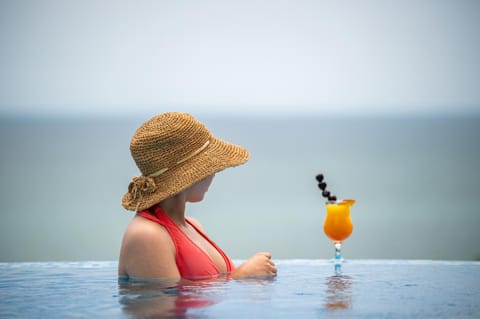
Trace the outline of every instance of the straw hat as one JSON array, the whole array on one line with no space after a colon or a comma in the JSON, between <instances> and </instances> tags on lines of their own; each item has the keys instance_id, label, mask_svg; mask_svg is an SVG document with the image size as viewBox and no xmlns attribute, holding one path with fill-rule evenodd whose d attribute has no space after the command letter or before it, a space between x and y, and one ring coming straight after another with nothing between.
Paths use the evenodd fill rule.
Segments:
<instances>
[{"instance_id":1,"label":"straw hat","mask_svg":"<svg viewBox=\"0 0 480 319\"><path fill-rule=\"evenodd\" d=\"M242 147L230 143L214 137L206 127L192 116L185 113L170 112L155 116L143 124L133 135L130 145L130 150L133 158L142 175L133 177L127 192L123 197L122 204L127 210L138 211L146 209L165 199L178 193L201 180L224 169L245 163L249 157L248 151Z\"/></svg>"}]
</instances>

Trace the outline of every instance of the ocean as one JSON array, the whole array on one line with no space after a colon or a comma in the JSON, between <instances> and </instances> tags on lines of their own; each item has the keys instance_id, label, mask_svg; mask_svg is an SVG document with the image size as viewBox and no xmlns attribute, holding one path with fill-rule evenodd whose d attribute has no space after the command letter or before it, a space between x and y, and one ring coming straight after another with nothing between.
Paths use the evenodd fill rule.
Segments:
<instances>
[{"instance_id":1,"label":"ocean","mask_svg":"<svg viewBox=\"0 0 480 319\"><path fill-rule=\"evenodd\" d=\"M198 219L209 234L232 258L244 259L259 251L270 251L275 259L327 259L333 257L333 246L323 233L324 201L316 184L315 175L323 172L329 189L339 198L353 198L357 200L351 211L354 228L353 233L343 244L343 254L346 259L418 259L471 260L480 259L480 209L476 201L480 196L480 118L456 116L392 117L253 117L194 115L206 124L215 136L245 146L252 154L247 164L218 173L203 202L187 205L187 213ZM116 260L123 232L134 213L122 209L121 200L131 178L139 172L129 154L129 141L136 128L148 118L38 118L0 117L0 187L1 213L0 234L0 262L47 261Z\"/></svg>"}]
</instances>

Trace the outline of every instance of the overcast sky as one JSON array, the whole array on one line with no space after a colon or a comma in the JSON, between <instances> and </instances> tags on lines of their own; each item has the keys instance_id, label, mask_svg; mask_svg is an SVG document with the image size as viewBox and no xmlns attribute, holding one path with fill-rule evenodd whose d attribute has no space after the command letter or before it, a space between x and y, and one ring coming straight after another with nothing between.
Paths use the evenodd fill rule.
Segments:
<instances>
[{"instance_id":1,"label":"overcast sky","mask_svg":"<svg viewBox=\"0 0 480 319\"><path fill-rule=\"evenodd\" d=\"M239 1L217 0L196 1L90 0L0 0L0 112L75 114L80 113L105 114L125 114L163 110L243 112L343 112L358 114L366 112L408 113L443 112L480 112L480 1L403 0L399 1L245 0Z\"/></svg>"}]
</instances>

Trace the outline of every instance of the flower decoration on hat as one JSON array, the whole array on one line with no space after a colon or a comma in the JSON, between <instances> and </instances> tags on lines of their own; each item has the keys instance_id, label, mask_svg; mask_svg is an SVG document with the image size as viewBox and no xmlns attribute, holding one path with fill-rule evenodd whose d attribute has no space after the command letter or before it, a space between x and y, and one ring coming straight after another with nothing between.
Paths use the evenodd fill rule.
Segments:
<instances>
[{"instance_id":1,"label":"flower decoration on hat","mask_svg":"<svg viewBox=\"0 0 480 319\"><path fill-rule=\"evenodd\" d=\"M157 187L155 183L155 181L152 177L144 176L137 176L132 178L132 182L130 183L128 187L128 191L130 194L133 201L140 199L144 196L147 195L154 193L157 189Z\"/></svg>"}]
</instances>

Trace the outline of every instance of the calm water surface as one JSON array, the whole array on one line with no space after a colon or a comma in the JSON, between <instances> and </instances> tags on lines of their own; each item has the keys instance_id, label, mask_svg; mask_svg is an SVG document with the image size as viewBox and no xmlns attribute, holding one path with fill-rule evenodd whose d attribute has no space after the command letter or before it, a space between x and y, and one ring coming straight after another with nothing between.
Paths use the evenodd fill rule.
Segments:
<instances>
[{"instance_id":1,"label":"calm water surface","mask_svg":"<svg viewBox=\"0 0 480 319\"><path fill-rule=\"evenodd\" d=\"M480 318L480 262L408 261L384 260L351 260L344 263L342 276L334 276L332 261L323 260L276 260L280 274L275 279L223 280L186 283L179 285L164 283L119 283L116 276L116 262L40 263L0 263L0 318L241 318L461 318Z\"/></svg>"}]
</instances>

